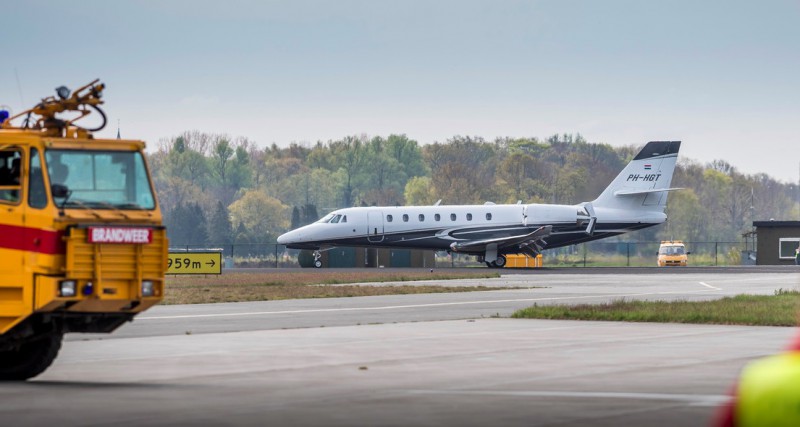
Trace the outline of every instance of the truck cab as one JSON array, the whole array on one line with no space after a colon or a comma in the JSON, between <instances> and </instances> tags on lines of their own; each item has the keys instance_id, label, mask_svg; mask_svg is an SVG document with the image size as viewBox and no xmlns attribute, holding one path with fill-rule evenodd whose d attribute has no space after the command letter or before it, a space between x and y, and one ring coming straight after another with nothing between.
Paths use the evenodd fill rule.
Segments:
<instances>
[{"instance_id":1,"label":"truck cab","mask_svg":"<svg viewBox=\"0 0 800 427\"><path fill-rule=\"evenodd\" d=\"M65 332L111 332L144 310L158 303L163 297L168 245L159 207L144 154L145 143L141 141L95 139L91 131L73 123L93 109L100 112L104 122L106 117L98 107L103 86L95 81L72 93L43 99L37 107L10 118L0 116L0 274L0 380L24 380L43 372L56 356ZM59 119L56 113L74 112L80 116L70 120ZM24 124L15 126L11 121L25 115Z\"/></svg>"},{"instance_id":2,"label":"truck cab","mask_svg":"<svg viewBox=\"0 0 800 427\"><path fill-rule=\"evenodd\" d=\"M674 266L687 266L689 252L686 251L684 243L681 241L662 241L658 253L657 263L659 267Z\"/></svg>"}]
</instances>

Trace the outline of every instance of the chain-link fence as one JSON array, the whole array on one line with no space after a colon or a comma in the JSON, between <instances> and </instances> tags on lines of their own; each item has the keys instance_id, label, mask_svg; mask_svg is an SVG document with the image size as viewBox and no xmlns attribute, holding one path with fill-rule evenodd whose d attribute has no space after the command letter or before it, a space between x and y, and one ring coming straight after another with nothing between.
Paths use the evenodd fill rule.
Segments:
<instances>
[{"instance_id":1,"label":"chain-link fence","mask_svg":"<svg viewBox=\"0 0 800 427\"><path fill-rule=\"evenodd\" d=\"M628 266L633 267L656 266L660 242L603 242L598 241L543 251L543 266L548 267L577 267ZM287 250L284 246L273 243L218 245L187 245L171 246L170 251L222 250L225 268L274 268L299 267L297 260L299 250ZM684 242L686 249L690 253L688 257L690 266L726 266L743 264L742 253L746 245L741 242ZM435 254L435 267L475 267L478 257L460 254L452 254L442 251Z\"/></svg>"},{"instance_id":2,"label":"chain-link fence","mask_svg":"<svg viewBox=\"0 0 800 427\"><path fill-rule=\"evenodd\" d=\"M627 266L633 267L656 266L660 242L589 242L583 244L548 250L543 253L543 261L545 266L552 267L564 266L577 267ZM742 252L744 244L740 242L684 242L688 255L688 266L725 266L742 264Z\"/></svg>"}]
</instances>

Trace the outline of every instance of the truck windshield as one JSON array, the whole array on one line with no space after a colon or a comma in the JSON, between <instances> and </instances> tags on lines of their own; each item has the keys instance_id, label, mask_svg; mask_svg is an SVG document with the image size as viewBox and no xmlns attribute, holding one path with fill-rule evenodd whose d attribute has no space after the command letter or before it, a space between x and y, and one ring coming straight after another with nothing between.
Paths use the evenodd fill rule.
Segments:
<instances>
[{"instance_id":1,"label":"truck windshield","mask_svg":"<svg viewBox=\"0 0 800 427\"><path fill-rule=\"evenodd\" d=\"M660 248L660 254L665 255L684 255L685 253L685 248L680 246L666 246Z\"/></svg>"},{"instance_id":2,"label":"truck windshield","mask_svg":"<svg viewBox=\"0 0 800 427\"><path fill-rule=\"evenodd\" d=\"M70 193L66 198L55 198L55 202L59 205L63 203L65 207L90 207L94 209L155 209L155 201L142 156L138 151L113 151L57 150L46 150L46 163L51 185L58 184L66 186Z\"/></svg>"}]
</instances>

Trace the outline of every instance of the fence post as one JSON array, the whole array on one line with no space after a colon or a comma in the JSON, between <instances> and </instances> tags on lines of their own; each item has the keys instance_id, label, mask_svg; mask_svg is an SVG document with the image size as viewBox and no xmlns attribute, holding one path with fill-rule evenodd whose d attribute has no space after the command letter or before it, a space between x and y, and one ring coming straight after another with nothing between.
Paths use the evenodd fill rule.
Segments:
<instances>
[{"instance_id":1,"label":"fence post","mask_svg":"<svg viewBox=\"0 0 800 427\"><path fill-rule=\"evenodd\" d=\"M718 264L718 242L715 242L715 264L713 265L717 266Z\"/></svg>"},{"instance_id":2,"label":"fence post","mask_svg":"<svg viewBox=\"0 0 800 427\"><path fill-rule=\"evenodd\" d=\"M277 270L278 266L278 245L277 243L273 246L275 246L275 267Z\"/></svg>"},{"instance_id":3,"label":"fence post","mask_svg":"<svg viewBox=\"0 0 800 427\"><path fill-rule=\"evenodd\" d=\"M627 253L627 267L630 267L630 242L628 242L626 243Z\"/></svg>"},{"instance_id":4,"label":"fence post","mask_svg":"<svg viewBox=\"0 0 800 427\"><path fill-rule=\"evenodd\" d=\"M583 266L585 269L586 265L587 251L586 244L584 244L583 247Z\"/></svg>"}]
</instances>

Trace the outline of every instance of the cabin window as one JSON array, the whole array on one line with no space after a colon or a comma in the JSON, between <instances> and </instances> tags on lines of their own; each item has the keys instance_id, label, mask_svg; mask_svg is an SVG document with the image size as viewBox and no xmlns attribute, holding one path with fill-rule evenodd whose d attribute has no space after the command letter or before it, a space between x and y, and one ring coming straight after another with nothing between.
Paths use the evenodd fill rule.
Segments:
<instances>
[{"instance_id":1,"label":"cabin window","mask_svg":"<svg viewBox=\"0 0 800 427\"><path fill-rule=\"evenodd\" d=\"M32 148L30 152L30 157L29 180L30 185L28 202L30 207L40 209L46 207L48 202L39 153L37 149Z\"/></svg>"},{"instance_id":2,"label":"cabin window","mask_svg":"<svg viewBox=\"0 0 800 427\"><path fill-rule=\"evenodd\" d=\"M441 219L441 218L440 214L436 213L434 217L435 221L440 221Z\"/></svg>"},{"instance_id":3,"label":"cabin window","mask_svg":"<svg viewBox=\"0 0 800 427\"><path fill-rule=\"evenodd\" d=\"M393 220L393 216L391 215L387 215L386 220L387 218L387 222L392 222Z\"/></svg>"},{"instance_id":4,"label":"cabin window","mask_svg":"<svg viewBox=\"0 0 800 427\"><path fill-rule=\"evenodd\" d=\"M468 221L472 221L472 215L473 214L469 213L467 215L466 213L466 218Z\"/></svg>"},{"instance_id":5,"label":"cabin window","mask_svg":"<svg viewBox=\"0 0 800 427\"><path fill-rule=\"evenodd\" d=\"M21 164L22 152L18 149L0 150L0 201L15 204L19 204L19 196L21 188L20 182L21 176Z\"/></svg>"},{"instance_id":6,"label":"cabin window","mask_svg":"<svg viewBox=\"0 0 800 427\"><path fill-rule=\"evenodd\" d=\"M403 216L402 217L404 222L408 222L409 220L409 216L407 214L403 214Z\"/></svg>"},{"instance_id":7,"label":"cabin window","mask_svg":"<svg viewBox=\"0 0 800 427\"><path fill-rule=\"evenodd\" d=\"M451 221L456 221L457 218L455 213L451 213L450 216Z\"/></svg>"},{"instance_id":8,"label":"cabin window","mask_svg":"<svg viewBox=\"0 0 800 427\"><path fill-rule=\"evenodd\" d=\"M419 216L418 217L420 222L424 222L425 218L423 214L419 214Z\"/></svg>"},{"instance_id":9,"label":"cabin window","mask_svg":"<svg viewBox=\"0 0 800 427\"><path fill-rule=\"evenodd\" d=\"M490 213L486 213L486 220L489 221L492 219L492 214Z\"/></svg>"}]
</instances>

